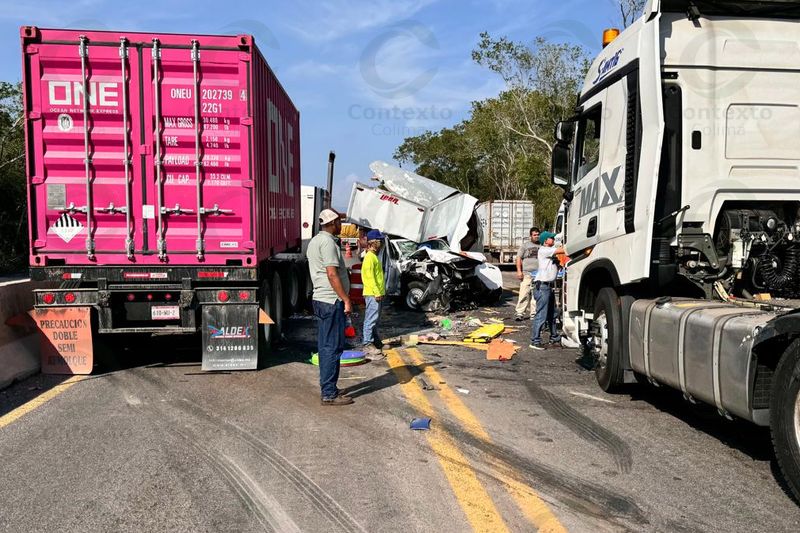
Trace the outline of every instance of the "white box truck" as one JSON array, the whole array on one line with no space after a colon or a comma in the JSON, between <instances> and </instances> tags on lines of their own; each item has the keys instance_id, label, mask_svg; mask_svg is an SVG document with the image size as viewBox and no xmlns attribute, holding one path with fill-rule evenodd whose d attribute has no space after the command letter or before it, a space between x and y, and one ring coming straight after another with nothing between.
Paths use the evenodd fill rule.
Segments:
<instances>
[{"instance_id":1,"label":"white box truck","mask_svg":"<svg viewBox=\"0 0 800 533\"><path fill-rule=\"evenodd\" d=\"M535 208L533 202L524 200L497 200L479 204L476 210L482 226L483 234L484 253L493 261L502 265L513 264L518 250L521 244L529 240L530 230L534 223L535 215Z\"/></svg>"},{"instance_id":2,"label":"white box truck","mask_svg":"<svg viewBox=\"0 0 800 533\"><path fill-rule=\"evenodd\" d=\"M567 267L564 312L577 326L575 334L595 358L598 383L608 392L635 378L681 390L687 400L709 403L725 417L736 417L771 428L777 460L795 496L800 497L800 231L800 1L769 1L649 0L640 19L614 39L594 61L578 99L574 117L557 125L552 180L564 188L568 205L564 239L571 260Z\"/></svg>"}]
</instances>

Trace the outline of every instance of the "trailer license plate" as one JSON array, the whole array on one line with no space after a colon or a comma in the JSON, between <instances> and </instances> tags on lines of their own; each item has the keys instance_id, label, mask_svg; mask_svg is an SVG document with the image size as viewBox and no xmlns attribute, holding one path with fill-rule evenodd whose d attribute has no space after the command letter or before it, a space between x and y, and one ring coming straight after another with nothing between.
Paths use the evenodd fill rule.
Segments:
<instances>
[{"instance_id":1,"label":"trailer license plate","mask_svg":"<svg viewBox=\"0 0 800 533\"><path fill-rule=\"evenodd\" d=\"M173 320L180 319L180 314L178 306L155 306L151 308L151 316L152 320Z\"/></svg>"}]
</instances>

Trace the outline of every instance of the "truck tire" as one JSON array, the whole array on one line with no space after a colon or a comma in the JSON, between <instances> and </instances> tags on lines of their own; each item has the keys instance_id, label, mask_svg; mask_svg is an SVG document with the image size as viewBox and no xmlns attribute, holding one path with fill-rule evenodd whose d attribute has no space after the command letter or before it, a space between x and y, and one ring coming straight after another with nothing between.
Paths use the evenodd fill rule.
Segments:
<instances>
[{"instance_id":1,"label":"truck tire","mask_svg":"<svg viewBox=\"0 0 800 533\"><path fill-rule=\"evenodd\" d=\"M800 501L800 340L795 340L784 353L775 371L771 392L770 405L770 425L773 444L778 464L788 486L796 499Z\"/></svg>"},{"instance_id":2,"label":"truck tire","mask_svg":"<svg viewBox=\"0 0 800 533\"><path fill-rule=\"evenodd\" d=\"M282 338L282 327L284 318L285 306L284 293L280 275L276 270L272 275L271 291L272 301L272 308L274 316L271 315L274 321L273 328L273 337L272 341L273 345L277 344Z\"/></svg>"},{"instance_id":3,"label":"truck tire","mask_svg":"<svg viewBox=\"0 0 800 533\"><path fill-rule=\"evenodd\" d=\"M284 307L288 315L293 313L299 309L301 297L300 276L300 270L296 262L291 262L286 265L281 276L283 281L284 297Z\"/></svg>"},{"instance_id":4,"label":"truck tire","mask_svg":"<svg viewBox=\"0 0 800 533\"><path fill-rule=\"evenodd\" d=\"M618 392L624 382L623 361L624 333L622 315L622 308L620 298L613 288L606 287L600 290L595 302L594 315L590 331L592 340L591 353L595 363L595 371L597 382L604 391L611 393Z\"/></svg>"}]
</instances>

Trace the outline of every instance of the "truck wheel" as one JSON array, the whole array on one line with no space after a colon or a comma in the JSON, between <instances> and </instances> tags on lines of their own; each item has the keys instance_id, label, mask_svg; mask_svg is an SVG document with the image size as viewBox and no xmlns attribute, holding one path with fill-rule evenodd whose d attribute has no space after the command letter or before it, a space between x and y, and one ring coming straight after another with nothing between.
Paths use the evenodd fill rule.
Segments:
<instances>
[{"instance_id":1,"label":"truck wheel","mask_svg":"<svg viewBox=\"0 0 800 533\"><path fill-rule=\"evenodd\" d=\"M788 485L796 499L800 500L800 340L796 340L785 351L775 371L770 400L770 425L774 449L778 463Z\"/></svg>"},{"instance_id":2,"label":"truck wheel","mask_svg":"<svg viewBox=\"0 0 800 533\"><path fill-rule=\"evenodd\" d=\"M272 274L271 292L272 300L272 309L274 313L271 317L275 323L272 325L273 331L273 337L272 341L273 345L280 341L282 334L282 325L284 317L284 295L281 281L281 277L277 271Z\"/></svg>"},{"instance_id":3,"label":"truck wheel","mask_svg":"<svg viewBox=\"0 0 800 533\"><path fill-rule=\"evenodd\" d=\"M403 297L404 302L407 308L411 310L418 311L422 308L420 302L427 286L424 282L416 281L409 282Z\"/></svg>"},{"instance_id":4,"label":"truck wheel","mask_svg":"<svg viewBox=\"0 0 800 533\"><path fill-rule=\"evenodd\" d=\"M292 262L286 266L282 277L285 290L284 295L285 297L284 302L285 308L289 314L293 313L298 310L301 298L300 287L300 275L299 268L296 263Z\"/></svg>"},{"instance_id":5,"label":"truck wheel","mask_svg":"<svg viewBox=\"0 0 800 533\"><path fill-rule=\"evenodd\" d=\"M595 363L595 372L598 383L603 390L610 393L616 392L620 389L624 382L622 359L623 359L623 327L620 298L614 289L606 287L600 290L595 303L594 316L590 330L591 353Z\"/></svg>"}]
</instances>

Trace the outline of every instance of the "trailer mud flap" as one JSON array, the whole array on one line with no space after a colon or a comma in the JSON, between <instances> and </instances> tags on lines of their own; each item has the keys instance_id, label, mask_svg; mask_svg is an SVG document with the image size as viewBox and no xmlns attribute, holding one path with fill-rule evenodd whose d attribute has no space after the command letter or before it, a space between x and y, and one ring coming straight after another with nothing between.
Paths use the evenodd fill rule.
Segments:
<instances>
[{"instance_id":1,"label":"trailer mud flap","mask_svg":"<svg viewBox=\"0 0 800 533\"><path fill-rule=\"evenodd\" d=\"M93 368L93 346L91 320L91 307L68 307L64 308L41 308L33 309L30 313L41 333L41 370L43 374L79 374L86 375L90 374Z\"/></svg>"},{"instance_id":2,"label":"trailer mud flap","mask_svg":"<svg viewBox=\"0 0 800 533\"><path fill-rule=\"evenodd\" d=\"M249 305L229 304L227 305L205 305L202 309L202 329L203 349L202 370L253 370L257 368L258 360L258 335L259 309L258 305Z\"/></svg>"}]
</instances>

